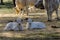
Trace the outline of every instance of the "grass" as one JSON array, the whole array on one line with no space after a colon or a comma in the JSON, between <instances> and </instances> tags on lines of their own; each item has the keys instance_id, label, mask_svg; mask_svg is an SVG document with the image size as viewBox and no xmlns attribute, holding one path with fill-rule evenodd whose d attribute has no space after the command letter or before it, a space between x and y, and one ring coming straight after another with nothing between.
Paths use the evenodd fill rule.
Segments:
<instances>
[{"instance_id":1,"label":"grass","mask_svg":"<svg viewBox=\"0 0 60 40\"><path fill-rule=\"evenodd\" d=\"M0 30L1 31L0 33L0 38L2 40L6 39L6 40L60 40L60 31L59 30L60 30L60 28L54 29L51 28L51 25L55 24L55 25L59 25L60 26L60 24L59 21L47 22L47 21L43 21L46 20L46 19L43 20L44 17L43 18L41 18L41 20L39 19L39 20L34 19L34 21L41 21L42 20L42 22L44 22L46 24L47 27L46 27L46 29L34 29L34 30L24 30L24 31L2 31L5 26L7 24L5 21L10 21L8 20L9 18L6 19L6 18L1 18L3 20L2 22L4 23L2 23L0 22L1 25L0 26L1 29ZM10 18L10 20L14 18ZM4 20L5 20L5 21ZM4 22L3 22L4 21ZM59 30L58 29L59 29ZM58 31L59 31L59 32Z\"/></svg>"},{"instance_id":2,"label":"grass","mask_svg":"<svg viewBox=\"0 0 60 40\"><path fill-rule=\"evenodd\" d=\"M12 0L3 0L4 4L5 5L1 5L0 3L0 14L8 14L11 13L9 14L13 13L14 9L13 11L14 6L13 5Z\"/></svg>"},{"instance_id":3,"label":"grass","mask_svg":"<svg viewBox=\"0 0 60 40\"><path fill-rule=\"evenodd\" d=\"M15 17L4 17L0 18L0 40L60 40L60 28L55 29L50 27L53 25L55 25L60 27L60 21L56 21L56 19L53 20L53 22L47 22L47 17L45 13L43 16L43 14L38 17L40 18L36 17L38 18L32 18L34 22L35 21L44 22L46 25L46 29L37 29L31 30L17 31L3 31L3 30L5 26L8 22L9 20L13 20L17 18ZM5 4L4 5L0 5L0 14L12 14L15 13L13 7L14 9L13 3L12 5L12 0L9 1L5 0L4 1ZM53 15L53 17L56 17L56 15ZM11 16L15 16L13 15L11 15ZM60 9L59 12L60 14ZM39 10L38 12L40 12ZM35 17L34 15L33 17ZM8 2L9 2L9 3L8 4ZM42 10L42 12L43 12L43 11ZM6 15L6 16L7 16L8 15ZM9 16L10 16L10 15L9 15Z\"/></svg>"},{"instance_id":4,"label":"grass","mask_svg":"<svg viewBox=\"0 0 60 40\"><path fill-rule=\"evenodd\" d=\"M3 35L3 36L0 36L0 40L3 40L6 39L6 40L60 40L60 36L58 36L54 33L53 34L51 33L51 34L48 34L40 31L39 32L36 31L36 32L33 31L28 31L29 33L26 33L27 31L23 31L23 32L21 31L20 32L18 31L18 32L15 31L15 32L14 31L10 31L10 32L8 31L8 32L5 32L5 35L3 35L4 32L1 35ZM46 37L42 37L41 34ZM8 34L8 36L6 36ZM23 33L23 32L25 32ZM36 32L37 32L37 33ZM46 34L47 34L47 35ZM9 36L10 35L10 36ZM12 37L11 37L12 36Z\"/></svg>"},{"instance_id":5,"label":"grass","mask_svg":"<svg viewBox=\"0 0 60 40\"><path fill-rule=\"evenodd\" d=\"M14 10L13 9L3 8L1 9L0 10L0 14L13 14L14 12L13 13Z\"/></svg>"}]
</instances>

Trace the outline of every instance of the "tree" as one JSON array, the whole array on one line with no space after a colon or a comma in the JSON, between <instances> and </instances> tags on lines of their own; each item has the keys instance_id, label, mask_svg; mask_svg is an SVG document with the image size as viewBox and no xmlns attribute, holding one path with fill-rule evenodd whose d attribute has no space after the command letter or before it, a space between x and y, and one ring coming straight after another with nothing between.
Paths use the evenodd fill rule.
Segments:
<instances>
[{"instance_id":1,"label":"tree","mask_svg":"<svg viewBox=\"0 0 60 40\"><path fill-rule=\"evenodd\" d=\"M16 6L15 3L16 0L13 0L13 5Z\"/></svg>"},{"instance_id":2,"label":"tree","mask_svg":"<svg viewBox=\"0 0 60 40\"><path fill-rule=\"evenodd\" d=\"M4 4L3 1L4 0L0 0L1 3L0 4Z\"/></svg>"}]
</instances>

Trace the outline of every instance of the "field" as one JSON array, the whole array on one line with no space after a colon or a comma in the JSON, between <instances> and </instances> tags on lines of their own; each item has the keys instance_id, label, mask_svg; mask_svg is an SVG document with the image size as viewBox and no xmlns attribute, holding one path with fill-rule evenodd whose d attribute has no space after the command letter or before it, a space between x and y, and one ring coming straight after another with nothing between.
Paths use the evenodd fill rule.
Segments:
<instances>
[{"instance_id":1,"label":"field","mask_svg":"<svg viewBox=\"0 0 60 40\"><path fill-rule=\"evenodd\" d=\"M0 40L60 40L60 28L53 28L50 26L56 25L54 26L60 27L60 19L59 21L57 20L56 19L56 15L54 11L53 17L53 21L52 22L48 22L47 19L47 15L45 11L43 10L42 12L40 9L38 13L28 13L31 15L32 14L34 15L32 16L28 16L30 17L34 20L32 21L44 22L46 26L46 28L45 29L41 29L27 30L26 29L23 31L3 31L3 30L5 26L8 22L10 20L14 20L18 17L22 17L20 15L16 15L13 7L12 3L8 3L8 1L6 0L4 1L5 5L1 5L0 8ZM59 8L59 12L60 13L60 10ZM35 15L33 14L37 14L38 15ZM60 16L60 14L59 13L59 16ZM10 1L9 0L9 2L10 2ZM25 28L25 27L24 26L24 28Z\"/></svg>"}]
</instances>

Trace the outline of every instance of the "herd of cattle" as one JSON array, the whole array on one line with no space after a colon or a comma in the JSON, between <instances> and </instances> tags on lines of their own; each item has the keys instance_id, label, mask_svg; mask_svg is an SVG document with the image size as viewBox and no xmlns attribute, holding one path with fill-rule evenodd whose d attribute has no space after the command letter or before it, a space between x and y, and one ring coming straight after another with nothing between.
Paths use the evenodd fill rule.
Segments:
<instances>
[{"instance_id":1,"label":"herd of cattle","mask_svg":"<svg viewBox=\"0 0 60 40\"><path fill-rule=\"evenodd\" d=\"M56 11L57 19L59 19L58 12L59 5L60 1L59 3L60 0L16 0L15 4L16 2L16 7L15 8L17 13L21 13L20 12L25 10L26 8L27 6L27 8L32 7L38 8L41 9L46 9L48 18L48 21L51 21L52 19L52 14L55 10Z\"/></svg>"}]
</instances>

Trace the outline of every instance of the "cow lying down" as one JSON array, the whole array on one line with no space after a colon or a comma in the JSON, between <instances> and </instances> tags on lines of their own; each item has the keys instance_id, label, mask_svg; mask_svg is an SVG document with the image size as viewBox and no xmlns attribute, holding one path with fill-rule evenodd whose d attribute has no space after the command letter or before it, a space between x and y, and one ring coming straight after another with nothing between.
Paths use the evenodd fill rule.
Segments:
<instances>
[{"instance_id":1,"label":"cow lying down","mask_svg":"<svg viewBox=\"0 0 60 40\"><path fill-rule=\"evenodd\" d=\"M15 21L11 21L8 23L7 24L4 29L4 30L9 31L10 30L17 31L21 30L22 32L23 28L23 27L20 19L19 19Z\"/></svg>"},{"instance_id":2,"label":"cow lying down","mask_svg":"<svg viewBox=\"0 0 60 40\"><path fill-rule=\"evenodd\" d=\"M32 19L29 18L27 22L27 25L28 29L42 29L46 28L46 25L42 22L32 22Z\"/></svg>"}]
</instances>

